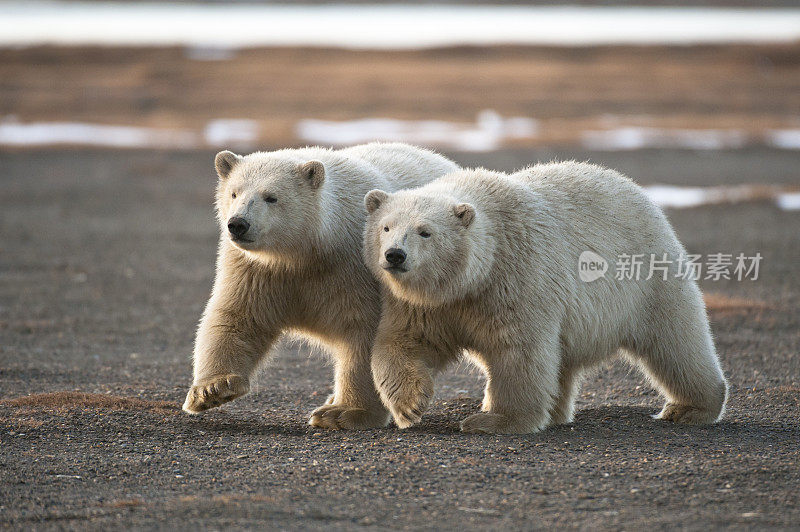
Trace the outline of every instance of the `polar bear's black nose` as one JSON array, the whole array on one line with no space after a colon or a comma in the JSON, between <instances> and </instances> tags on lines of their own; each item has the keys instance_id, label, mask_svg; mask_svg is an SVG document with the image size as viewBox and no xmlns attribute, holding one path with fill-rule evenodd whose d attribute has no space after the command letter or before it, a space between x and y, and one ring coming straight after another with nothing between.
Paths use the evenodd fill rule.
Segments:
<instances>
[{"instance_id":1,"label":"polar bear's black nose","mask_svg":"<svg viewBox=\"0 0 800 532\"><path fill-rule=\"evenodd\" d=\"M250 224L242 218L238 217L233 217L229 219L227 226L230 232L234 237L241 238L245 234L246 234L250 227Z\"/></svg>"},{"instance_id":2,"label":"polar bear's black nose","mask_svg":"<svg viewBox=\"0 0 800 532\"><path fill-rule=\"evenodd\" d=\"M391 248L386 251L385 256L386 260L392 265L396 266L401 264L405 261L406 257L406 253L402 250L398 248Z\"/></svg>"}]
</instances>

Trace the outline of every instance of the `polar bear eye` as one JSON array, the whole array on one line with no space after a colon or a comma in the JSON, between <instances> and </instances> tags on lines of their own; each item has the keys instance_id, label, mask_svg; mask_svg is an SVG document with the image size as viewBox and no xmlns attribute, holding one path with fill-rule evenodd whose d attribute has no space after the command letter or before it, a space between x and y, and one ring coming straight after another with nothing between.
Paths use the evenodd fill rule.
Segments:
<instances>
[{"instance_id":1,"label":"polar bear eye","mask_svg":"<svg viewBox=\"0 0 800 532\"><path fill-rule=\"evenodd\" d=\"M424 238L428 238L432 235L428 232L423 230L421 231L419 231L419 235Z\"/></svg>"},{"instance_id":2,"label":"polar bear eye","mask_svg":"<svg viewBox=\"0 0 800 532\"><path fill-rule=\"evenodd\" d=\"M266 196L265 198L264 196L264 201L268 203L273 203L277 202L277 198L273 196Z\"/></svg>"},{"instance_id":3,"label":"polar bear eye","mask_svg":"<svg viewBox=\"0 0 800 532\"><path fill-rule=\"evenodd\" d=\"M231 194L231 195L234 200L237 196L235 192Z\"/></svg>"},{"instance_id":4,"label":"polar bear eye","mask_svg":"<svg viewBox=\"0 0 800 532\"><path fill-rule=\"evenodd\" d=\"M389 232L389 230L388 226L385 226L384 228L384 232Z\"/></svg>"}]
</instances>

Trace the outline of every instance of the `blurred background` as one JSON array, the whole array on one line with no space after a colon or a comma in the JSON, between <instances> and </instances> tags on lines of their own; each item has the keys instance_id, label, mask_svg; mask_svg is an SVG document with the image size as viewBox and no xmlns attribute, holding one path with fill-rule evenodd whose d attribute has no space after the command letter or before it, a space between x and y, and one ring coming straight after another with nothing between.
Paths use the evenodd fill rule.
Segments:
<instances>
[{"instance_id":1,"label":"blurred background","mask_svg":"<svg viewBox=\"0 0 800 532\"><path fill-rule=\"evenodd\" d=\"M309 144L343 145L378 139L404 140L451 150L487 152L502 148L564 147L604 151L648 148L731 149L755 146L800 150L800 12L788 1L712 0L701 2L630 7L627 2L582 2L562 7L553 2L468 3L436 4L419 3L117 2L0 2L0 141L0 146L83 145L193 149L231 147L243 150Z\"/></svg>"}]
</instances>

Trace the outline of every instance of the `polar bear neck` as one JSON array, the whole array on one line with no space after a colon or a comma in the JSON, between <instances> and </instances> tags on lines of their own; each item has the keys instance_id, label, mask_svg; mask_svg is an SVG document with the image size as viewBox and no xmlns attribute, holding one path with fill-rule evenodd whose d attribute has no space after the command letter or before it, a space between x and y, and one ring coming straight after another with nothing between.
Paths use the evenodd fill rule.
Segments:
<instances>
[{"instance_id":1,"label":"polar bear neck","mask_svg":"<svg viewBox=\"0 0 800 532\"><path fill-rule=\"evenodd\" d=\"M488 216L478 210L475 220L470 228L470 247L466 251L466 263L459 275L458 282L450 283L452 295L451 300L462 298L481 290L489 278L495 261L496 241L492 236L493 232L492 222Z\"/></svg>"}]
</instances>

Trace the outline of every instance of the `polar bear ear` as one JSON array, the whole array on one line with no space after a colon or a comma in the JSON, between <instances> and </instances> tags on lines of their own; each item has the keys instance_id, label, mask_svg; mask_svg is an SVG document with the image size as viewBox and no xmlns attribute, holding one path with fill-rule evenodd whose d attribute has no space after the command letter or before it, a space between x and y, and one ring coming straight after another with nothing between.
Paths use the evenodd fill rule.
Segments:
<instances>
[{"instance_id":1,"label":"polar bear ear","mask_svg":"<svg viewBox=\"0 0 800 532\"><path fill-rule=\"evenodd\" d=\"M242 159L242 157L229 151L220 151L215 158L215 167L219 178L223 180L227 179L233 169Z\"/></svg>"},{"instance_id":2,"label":"polar bear ear","mask_svg":"<svg viewBox=\"0 0 800 532\"><path fill-rule=\"evenodd\" d=\"M314 188L318 188L324 180L325 174L325 168L322 162L318 161L309 161L298 166L298 171L301 178L305 180Z\"/></svg>"},{"instance_id":3,"label":"polar bear ear","mask_svg":"<svg viewBox=\"0 0 800 532\"><path fill-rule=\"evenodd\" d=\"M367 213L370 214L379 208L383 202L385 202L388 197L387 193L381 190L375 189L367 193L364 199L364 203Z\"/></svg>"},{"instance_id":4,"label":"polar bear ear","mask_svg":"<svg viewBox=\"0 0 800 532\"><path fill-rule=\"evenodd\" d=\"M473 221L475 216L475 208L471 205L467 203L463 203L457 205L453 207L453 211L456 217L457 217L464 227L469 227Z\"/></svg>"}]
</instances>

